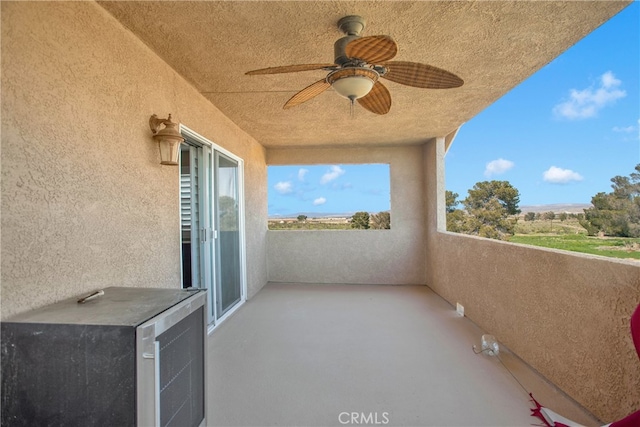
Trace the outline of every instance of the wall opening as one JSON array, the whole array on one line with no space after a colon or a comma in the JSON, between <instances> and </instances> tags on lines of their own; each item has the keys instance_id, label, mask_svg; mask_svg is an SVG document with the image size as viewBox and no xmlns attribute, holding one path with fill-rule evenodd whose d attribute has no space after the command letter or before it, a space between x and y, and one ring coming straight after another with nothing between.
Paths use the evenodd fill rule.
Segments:
<instances>
[{"instance_id":1,"label":"wall opening","mask_svg":"<svg viewBox=\"0 0 640 427\"><path fill-rule=\"evenodd\" d=\"M357 229L380 230L390 229L392 221L390 195L390 164L325 164L323 165L293 165L268 167L268 222L270 230L350 230Z\"/></svg>"}]
</instances>

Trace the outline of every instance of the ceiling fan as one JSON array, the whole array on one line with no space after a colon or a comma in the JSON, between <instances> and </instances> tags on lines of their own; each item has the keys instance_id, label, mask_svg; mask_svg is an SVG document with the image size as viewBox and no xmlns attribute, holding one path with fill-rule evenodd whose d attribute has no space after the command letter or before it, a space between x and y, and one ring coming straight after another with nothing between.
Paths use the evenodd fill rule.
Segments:
<instances>
[{"instance_id":1,"label":"ceiling fan","mask_svg":"<svg viewBox=\"0 0 640 427\"><path fill-rule=\"evenodd\" d=\"M463 80L451 72L427 64L403 61L390 61L396 56L398 49L396 42L388 35L380 35L363 37L359 36L365 26L365 21L361 16L352 15L344 17L338 21L338 28L347 35L336 41L334 45L335 63L322 63L279 66L249 71L246 75L274 74L316 70L330 71L327 76L298 92L286 102L283 108L287 109L303 103L319 95L330 87L342 96L350 100L352 107L356 99L362 107L374 113L382 115L389 112L391 105L391 96L387 88L379 81L380 77L401 84L418 88L443 89L459 87L465 84Z\"/></svg>"}]
</instances>

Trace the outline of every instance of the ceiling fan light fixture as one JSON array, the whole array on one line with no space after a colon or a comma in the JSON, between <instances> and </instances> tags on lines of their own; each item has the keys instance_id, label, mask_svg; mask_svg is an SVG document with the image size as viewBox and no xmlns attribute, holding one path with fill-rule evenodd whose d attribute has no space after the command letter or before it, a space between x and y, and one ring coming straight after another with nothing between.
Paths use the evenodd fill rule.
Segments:
<instances>
[{"instance_id":1,"label":"ceiling fan light fixture","mask_svg":"<svg viewBox=\"0 0 640 427\"><path fill-rule=\"evenodd\" d=\"M330 73L327 77L327 82L331 84L334 90L340 95L353 101L367 95L371 90L379 77L378 73L372 69L359 67L349 67L339 69Z\"/></svg>"}]
</instances>

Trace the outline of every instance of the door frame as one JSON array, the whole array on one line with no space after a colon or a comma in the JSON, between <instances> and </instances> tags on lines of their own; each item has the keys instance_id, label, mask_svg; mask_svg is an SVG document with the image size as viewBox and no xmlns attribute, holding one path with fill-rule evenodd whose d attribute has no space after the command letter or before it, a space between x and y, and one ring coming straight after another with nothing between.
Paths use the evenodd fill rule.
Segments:
<instances>
[{"instance_id":1,"label":"door frame","mask_svg":"<svg viewBox=\"0 0 640 427\"><path fill-rule=\"evenodd\" d=\"M216 285L215 281L217 277L215 267L216 245L213 245L211 257L211 276L210 284L207 284L208 295L207 298L211 308L208 312L208 333L210 333L220 324L233 314L246 301L247 291L246 252L245 211L244 170L244 160L231 152L218 145L184 125L180 123L179 130L182 136L201 145L210 147L211 153L211 160L207 174L211 177L212 193L209 201L210 209L214 209L213 191L215 184L213 181L215 164L214 155L216 151L230 158L238 163L238 203L240 251L239 255L240 259L241 295L240 301L217 320L217 305L214 300L216 289ZM217 224L213 223L212 226L213 230L217 230ZM212 213L212 221L216 221L216 215ZM180 267L182 271L182 259L180 259ZM182 258L182 250L180 251L180 257Z\"/></svg>"}]
</instances>

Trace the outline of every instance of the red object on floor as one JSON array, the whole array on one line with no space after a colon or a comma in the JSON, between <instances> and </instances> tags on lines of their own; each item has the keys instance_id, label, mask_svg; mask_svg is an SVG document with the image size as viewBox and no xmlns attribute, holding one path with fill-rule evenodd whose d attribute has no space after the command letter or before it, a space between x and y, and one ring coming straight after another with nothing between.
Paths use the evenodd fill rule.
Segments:
<instances>
[{"instance_id":1,"label":"red object on floor","mask_svg":"<svg viewBox=\"0 0 640 427\"><path fill-rule=\"evenodd\" d=\"M541 411L542 407L536 400L530 392L529 394L530 398L536 407L531 409L531 416L537 417L543 422L545 427L569 427L562 423L556 422L552 425L546 420Z\"/></svg>"}]
</instances>

